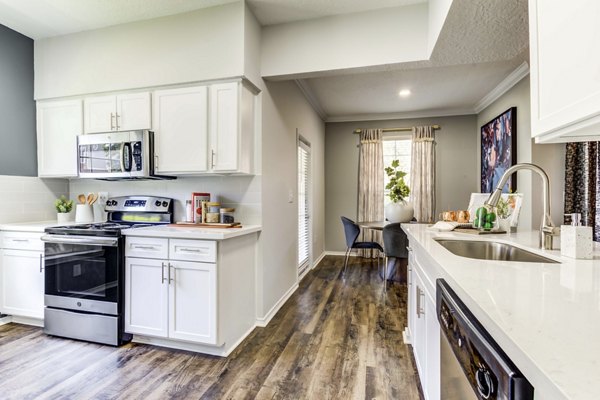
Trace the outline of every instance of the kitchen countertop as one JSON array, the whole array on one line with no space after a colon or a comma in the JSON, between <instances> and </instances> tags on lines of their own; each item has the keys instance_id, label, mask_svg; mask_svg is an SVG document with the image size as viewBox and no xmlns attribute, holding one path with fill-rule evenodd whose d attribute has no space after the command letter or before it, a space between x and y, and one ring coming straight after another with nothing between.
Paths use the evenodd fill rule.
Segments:
<instances>
[{"instance_id":1,"label":"kitchen countertop","mask_svg":"<svg viewBox=\"0 0 600 400\"><path fill-rule=\"evenodd\" d=\"M142 228L129 229L121 230L124 235L140 237L158 237L169 238L192 239L223 240L261 231L261 225L245 225L240 228L208 228L192 227L183 225L181 226L154 226Z\"/></svg>"},{"instance_id":2,"label":"kitchen countertop","mask_svg":"<svg viewBox=\"0 0 600 400\"><path fill-rule=\"evenodd\" d=\"M81 224L73 221L65 223L60 223L56 220L51 220L49 221L37 221L33 222L13 223L8 223L0 224L0 231L10 231L33 232L44 232L45 228L53 226L61 226Z\"/></svg>"},{"instance_id":3,"label":"kitchen countertop","mask_svg":"<svg viewBox=\"0 0 600 400\"><path fill-rule=\"evenodd\" d=\"M475 236L470 234L432 231L425 225L403 224L402 228L407 232L412 247L425 252L428 256L419 263L435 264L431 267L445 279L475 316L533 385L536 399L592 399L600 397L600 290L600 245L594 243L594 260L578 260L562 257L559 250L538 250L538 232L521 232L510 234ZM436 237L442 237L467 240L493 240L512 244L561 262L556 264L477 260L454 255L435 241Z\"/></svg>"}]
</instances>

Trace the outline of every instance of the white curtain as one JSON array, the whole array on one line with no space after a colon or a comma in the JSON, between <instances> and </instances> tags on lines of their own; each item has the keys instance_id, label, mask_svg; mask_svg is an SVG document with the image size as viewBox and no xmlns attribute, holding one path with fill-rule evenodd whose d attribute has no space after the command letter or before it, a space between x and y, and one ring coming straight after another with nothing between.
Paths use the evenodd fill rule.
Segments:
<instances>
[{"instance_id":1,"label":"white curtain","mask_svg":"<svg viewBox=\"0 0 600 400\"><path fill-rule=\"evenodd\" d=\"M435 218L434 214L435 210L435 136L434 129L430 126L421 126L417 127L413 127L412 139L411 162L411 179L410 186L411 192L410 197L414 207L414 216L418 222L433 222Z\"/></svg>"},{"instance_id":2,"label":"white curtain","mask_svg":"<svg viewBox=\"0 0 600 400\"><path fill-rule=\"evenodd\" d=\"M384 189L383 185L384 179L382 132L380 129L367 129L362 131L360 138L359 177L358 204L358 221L382 221L384 218ZM382 244L382 232L371 229L362 229L358 241L374 241ZM367 250L359 250L359 255L365 257L377 257L377 252L369 249Z\"/></svg>"}]
</instances>

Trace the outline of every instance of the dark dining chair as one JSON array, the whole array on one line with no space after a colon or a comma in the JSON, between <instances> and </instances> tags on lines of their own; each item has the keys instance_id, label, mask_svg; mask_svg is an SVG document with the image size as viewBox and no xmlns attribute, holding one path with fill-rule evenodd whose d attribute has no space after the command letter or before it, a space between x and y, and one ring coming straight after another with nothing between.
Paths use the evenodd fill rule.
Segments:
<instances>
[{"instance_id":1,"label":"dark dining chair","mask_svg":"<svg viewBox=\"0 0 600 400\"><path fill-rule=\"evenodd\" d=\"M401 228L401 223L391 223L384 226L383 231L384 252L385 256L384 265L384 281L387 282L388 278L388 261L390 257L408 259L408 239L405 232Z\"/></svg>"},{"instance_id":2,"label":"dark dining chair","mask_svg":"<svg viewBox=\"0 0 600 400\"><path fill-rule=\"evenodd\" d=\"M345 273L347 266L349 256L352 249L373 249L378 250L378 271L379 269L379 260L384 253L383 249L379 243L375 242L358 242L356 241L360 233L360 227L353 221L343 216L341 218L343 224L347 248L345 255L344 269L344 273Z\"/></svg>"}]
</instances>

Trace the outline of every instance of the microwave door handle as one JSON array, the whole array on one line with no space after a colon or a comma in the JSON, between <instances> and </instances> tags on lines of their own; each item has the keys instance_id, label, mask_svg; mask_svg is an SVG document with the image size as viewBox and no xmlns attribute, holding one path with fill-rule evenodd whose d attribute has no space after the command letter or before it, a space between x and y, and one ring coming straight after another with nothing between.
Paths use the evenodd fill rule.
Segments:
<instances>
[{"instance_id":1,"label":"microwave door handle","mask_svg":"<svg viewBox=\"0 0 600 400\"><path fill-rule=\"evenodd\" d=\"M121 154L121 167L122 171L127 172L131 172L132 168L132 152L131 143L127 142L122 145Z\"/></svg>"}]
</instances>

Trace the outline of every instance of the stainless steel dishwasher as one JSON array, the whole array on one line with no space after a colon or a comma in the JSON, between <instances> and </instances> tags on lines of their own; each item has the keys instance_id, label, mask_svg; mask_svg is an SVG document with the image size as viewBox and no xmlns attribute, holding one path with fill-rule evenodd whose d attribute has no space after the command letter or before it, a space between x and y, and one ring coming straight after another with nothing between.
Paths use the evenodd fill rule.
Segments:
<instances>
[{"instance_id":1,"label":"stainless steel dishwasher","mask_svg":"<svg viewBox=\"0 0 600 400\"><path fill-rule=\"evenodd\" d=\"M532 386L491 337L446 282L442 279L438 279L436 292L437 311L441 332L440 338L441 366L441 400L447 400L532 400L534 390Z\"/></svg>"}]
</instances>

